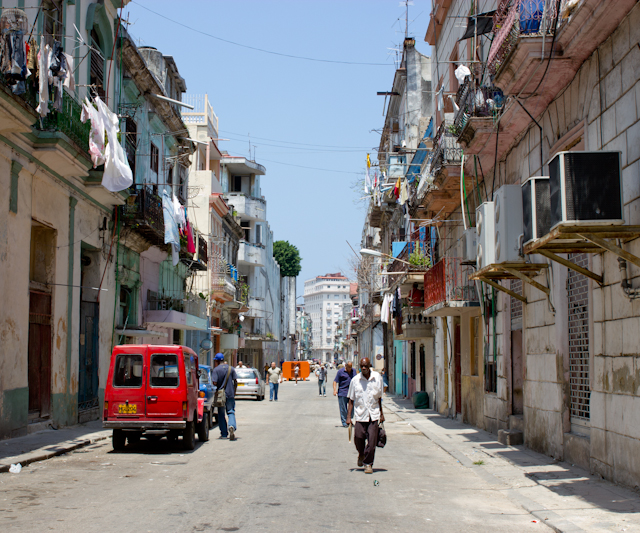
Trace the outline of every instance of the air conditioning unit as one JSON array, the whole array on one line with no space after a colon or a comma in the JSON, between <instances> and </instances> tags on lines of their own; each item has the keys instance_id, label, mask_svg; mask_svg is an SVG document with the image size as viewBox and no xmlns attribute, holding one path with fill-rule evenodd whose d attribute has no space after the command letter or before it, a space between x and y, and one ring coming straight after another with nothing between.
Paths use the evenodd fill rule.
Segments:
<instances>
[{"instance_id":1,"label":"air conditioning unit","mask_svg":"<svg viewBox=\"0 0 640 533\"><path fill-rule=\"evenodd\" d=\"M570 223L597 224L624 224L620 152L602 152L560 152L549 162L550 201L551 223L552 228L558 225Z\"/></svg>"},{"instance_id":2,"label":"air conditioning unit","mask_svg":"<svg viewBox=\"0 0 640 533\"><path fill-rule=\"evenodd\" d=\"M521 253L521 245L523 233L523 219L522 190L520 185L504 185L497 190L494 199L495 247L495 258L497 263L524 261Z\"/></svg>"},{"instance_id":3,"label":"air conditioning unit","mask_svg":"<svg viewBox=\"0 0 640 533\"><path fill-rule=\"evenodd\" d=\"M523 244L527 244L540 238L550 232L551 225L549 176L530 177L522 186L523 212L523 231L524 235Z\"/></svg>"},{"instance_id":4,"label":"air conditioning unit","mask_svg":"<svg viewBox=\"0 0 640 533\"><path fill-rule=\"evenodd\" d=\"M475 226L464 231L461 240L461 256L462 262L471 262L475 263L477 259L477 231Z\"/></svg>"},{"instance_id":5,"label":"air conditioning unit","mask_svg":"<svg viewBox=\"0 0 640 533\"><path fill-rule=\"evenodd\" d=\"M477 268L481 269L491 264L495 263L495 242L494 219L494 202L485 202L476 209L477 248Z\"/></svg>"}]
</instances>

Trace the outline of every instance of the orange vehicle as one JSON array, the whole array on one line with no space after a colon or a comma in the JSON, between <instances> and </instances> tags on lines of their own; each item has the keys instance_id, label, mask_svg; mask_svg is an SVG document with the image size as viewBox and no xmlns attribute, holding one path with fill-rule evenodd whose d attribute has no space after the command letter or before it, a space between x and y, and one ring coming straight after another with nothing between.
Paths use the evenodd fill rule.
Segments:
<instances>
[{"instance_id":1,"label":"orange vehicle","mask_svg":"<svg viewBox=\"0 0 640 533\"><path fill-rule=\"evenodd\" d=\"M295 376L294 369L297 364L300 369L298 378L301 380L304 380L308 378L310 374L310 366L308 361L285 361L282 366L282 371L283 377L289 381L295 380Z\"/></svg>"}]
</instances>

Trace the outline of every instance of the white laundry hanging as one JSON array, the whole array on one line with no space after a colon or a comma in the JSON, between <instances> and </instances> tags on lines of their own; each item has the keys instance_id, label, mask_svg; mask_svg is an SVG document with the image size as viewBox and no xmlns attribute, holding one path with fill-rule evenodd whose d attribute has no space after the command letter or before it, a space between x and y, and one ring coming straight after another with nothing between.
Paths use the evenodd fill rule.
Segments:
<instances>
[{"instance_id":1,"label":"white laundry hanging","mask_svg":"<svg viewBox=\"0 0 640 533\"><path fill-rule=\"evenodd\" d=\"M119 192L131 186L133 182L133 176L122 147L118 140L119 122L117 115L110 111L98 96L94 98L105 126L107 134L108 142L105 151L105 167L103 175L102 184L106 189L112 192Z\"/></svg>"},{"instance_id":2,"label":"white laundry hanging","mask_svg":"<svg viewBox=\"0 0 640 533\"><path fill-rule=\"evenodd\" d=\"M176 266L179 260L180 244L180 239L178 229L178 225L176 219L176 215L172 199L169 195L169 193L166 188L162 194L164 226L165 231L164 240L165 244L171 244L172 248L172 262L173 266Z\"/></svg>"},{"instance_id":3,"label":"white laundry hanging","mask_svg":"<svg viewBox=\"0 0 640 533\"><path fill-rule=\"evenodd\" d=\"M82 106L81 120L84 124L88 120L90 120L91 128L89 139L89 151L95 168L105 162L105 128L102 116L95 108L85 96L85 100Z\"/></svg>"},{"instance_id":4,"label":"white laundry hanging","mask_svg":"<svg viewBox=\"0 0 640 533\"><path fill-rule=\"evenodd\" d=\"M50 65L51 53L49 45L45 45L45 40L42 36L38 59L39 79L39 104L36 110L42 118L46 117L49 112L48 106L49 100L49 85L48 74Z\"/></svg>"}]
</instances>

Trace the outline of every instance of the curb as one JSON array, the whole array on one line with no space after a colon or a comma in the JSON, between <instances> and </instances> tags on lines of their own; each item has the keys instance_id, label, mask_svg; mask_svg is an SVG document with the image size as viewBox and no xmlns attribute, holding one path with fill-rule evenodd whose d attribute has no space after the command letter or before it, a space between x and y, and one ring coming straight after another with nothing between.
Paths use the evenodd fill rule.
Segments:
<instances>
[{"instance_id":1,"label":"curb","mask_svg":"<svg viewBox=\"0 0 640 533\"><path fill-rule=\"evenodd\" d=\"M67 445L53 451L31 452L22 455L29 456L22 460L18 460L15 464L19 463L23 467L35 462L43 461L54 457L59 456L109 438L109 435L98 435L100 436L85 439L78 441L72 441ZM0 473L4 473L9 472L10 464L0 464ZM14 459L18 459L22 456L15 456ZM34 453L37 455L32 455Z\"/></svg>"}]
</instances>

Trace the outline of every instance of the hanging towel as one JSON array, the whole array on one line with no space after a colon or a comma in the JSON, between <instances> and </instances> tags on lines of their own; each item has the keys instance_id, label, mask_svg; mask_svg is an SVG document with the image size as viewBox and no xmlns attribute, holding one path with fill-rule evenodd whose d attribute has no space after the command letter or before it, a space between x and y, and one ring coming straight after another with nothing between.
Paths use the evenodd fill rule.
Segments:
<instances>
[{"instance_id":1,"label":"hanging towel","mask_svg":"<svg viewBox=\"0 0 640 533\"><path fill-rule=\"evenodd\" d=\"M195 242L193 231L193 226L191 225L189 221L188 220L186 224L187 242L187 251L193 255L196 251Z\"/></svg>"},{"instance_id":2,"label":"hanging towel","mask_svg":"<svg viewBox=\"0 0 640 533\"><path fill-rule=\"evenodd\" d=\"M172 262L173 266L176 266L179 260L180 244L180 239L177 225L175 217L175 213L172 200L167 190L165 189L162 194L164 225L165 232L164 239L165 244L171 244L172 248Z\"/></svg>"},{"instance_id":3,"label":"hanging towel","mask_svg":"<svg viewBox=\"0 0 640 533\"><path fill-rule=\"evenodd\" d=\"M388 323L389 319L389 294L385 294L382 304L381 309L381 313L380 318L381 322Z\"/></svg>"},{"instance_id":4,"label":"hanging towel","mask_svg":"<svg viewBox=\"0 0 640 533\"><path fill-rule=\"evenodd\" d=\"M123 149L118 139L119 125L119 120L117 116L109 110L99 97L95 97L98 108L98 112L101 114L107 133L108 143L105 152L105 169L103 174L102 185L108 190L112 192L119 192L131 186L133 182L133 176Z\"/></svg>"},{"instance_id":5,"label":"hanging towel","mask_svg":"<svg viewBox=\"0 0 640 533\"><path fill-rule=\"evenodd\" d=\"M36 110L42 118L46 117L49 112L48 106L49 98L49 83L48 78L50 55L51 57L49 45L45 45L44 37L42 36L38 62L39 80L39 104Z\"/></svg>"},{"instance_id":6,"label":"hanging towel","mask_svg":"<svg viewBox=\"0 0 640 533\"><path fill-rule=\"evenodd\" d=\"M90 120L91 128L89 139L89 151L95 168L105 162L105 128L102 116L89 101L85 96L85 100L82 106L81 120L84 124L88 120Z\"/></svg>"},{"instance_id":7,"label":"hanging towel","mask_svg":"<svg viewBox=\"0 0 640 533\"><path fill-rule=\"evenodd\" d=\"M64 53L65 60L67 65L67 70L66 75L64 79L63 85L71 92L75 91L74 66L74 60L72 56L68 54Z\"/></svg>"},{"instance_id":8,"label":"hanging towel","mask_svg":"<svg viewBox=\"0 0 640 533\"><path fill-rule=\"evenodd\" d=\"M407 182L406 180L402 180L399 197L400 203L402 206L406 203L408 199L408 195Z\"/></svg>"}]
</instances>

